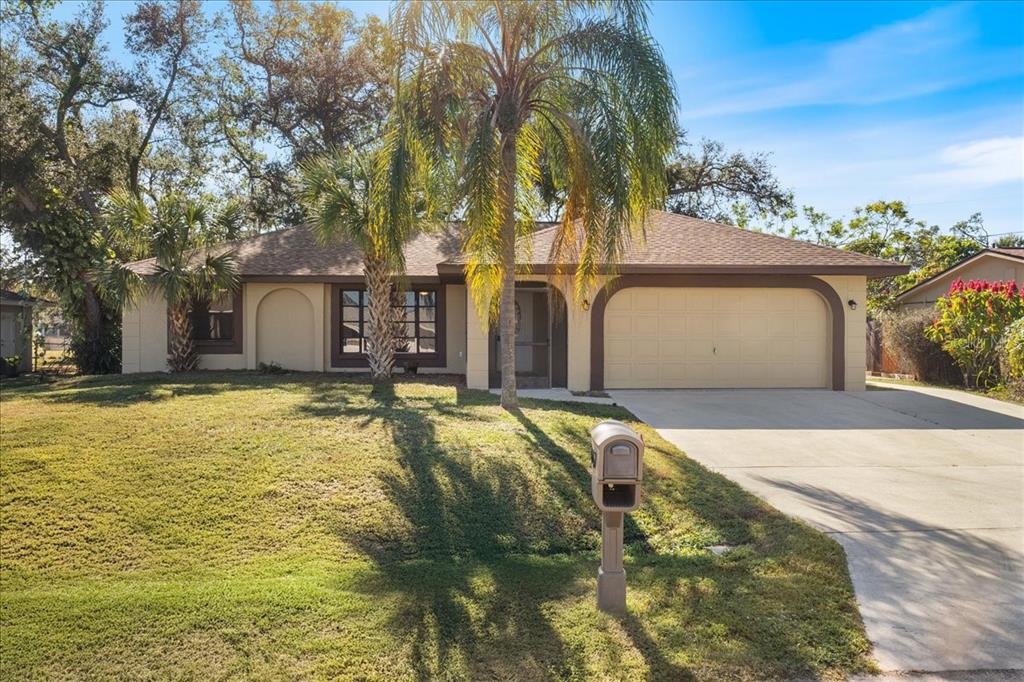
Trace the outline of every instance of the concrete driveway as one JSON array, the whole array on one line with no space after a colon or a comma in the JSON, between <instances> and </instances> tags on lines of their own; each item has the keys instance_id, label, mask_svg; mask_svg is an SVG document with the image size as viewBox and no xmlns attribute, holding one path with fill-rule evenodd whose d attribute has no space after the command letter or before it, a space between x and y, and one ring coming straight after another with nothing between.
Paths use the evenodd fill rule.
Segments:
<instances>
[{"instance_id":1,"label":"concrete driveway","mask_svg":"<svg viewBox=\"0 0 1024 682\"><path fill-rule=\"evenodd\" d=\"M612 397L698 461L736 481L783 512L803 519L831 535L845 547L860 608L878 660L883 670L1024 670L1024 408L955 391L887 386L860 393L801 390L746 390L612 391Z\"/></svg>"}]
</instances>

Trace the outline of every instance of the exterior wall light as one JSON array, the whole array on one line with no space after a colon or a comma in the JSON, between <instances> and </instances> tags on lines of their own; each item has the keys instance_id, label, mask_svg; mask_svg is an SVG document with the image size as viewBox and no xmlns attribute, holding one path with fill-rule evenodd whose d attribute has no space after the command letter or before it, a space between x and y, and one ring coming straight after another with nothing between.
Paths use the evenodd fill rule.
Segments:
<instances>
[{"instance_id":1,"label":"exterior wall light","mask_svg":"<svg viewBox=\"0 0 1024 682\"><path fill-rule=\"evenodd\" d=\"M590 307L590 303L588 299L584 299L581 304L582 310L584 311L588 311Z\"/></svg>"},{"instance_id":2,"label":"exterior wall light","mask_svg":"<svg viewBox=\"0 0 1024 682\"><path fill-rule=\"evenodd\" d=\"M848 305L851 310L856 310L857 306L857 302L853 299L849 299L847 302Z\"/></svg>"}]
</instances>

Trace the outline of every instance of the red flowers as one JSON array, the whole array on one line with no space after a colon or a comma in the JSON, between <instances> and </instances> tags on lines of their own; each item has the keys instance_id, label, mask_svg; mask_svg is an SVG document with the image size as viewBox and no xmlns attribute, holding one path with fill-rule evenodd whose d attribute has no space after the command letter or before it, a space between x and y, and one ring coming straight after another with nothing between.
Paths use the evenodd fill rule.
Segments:
<instances>
[{"instance_id":1,"label":"red flowers","mask_svg":"<svg viewBox=\"0 0 1024 682\"><path fill-rule=\"evenodd\" d=\"M941 344L942 348L953 357L962 370L969 386L990 386L999 381L998 347L1004 331L1010 324L1024 317L1024 294L1014 281L994 281L972 280L966 283L958 278L951 286L947 295L936 302L936 323L924 331L928 338Z\"/></svg>"},{"instance_id":2,"label":"red flowers","mask_svg":"<svg viewBox=\"0 0 1024 682\"><path fill-rule=\"evenodd\" d=\"M951 296L963 292L984 292L986 291L1009 298L1016 296L1024 297L1024 291L1019 288L1016 282L1012 280L1002 281L971 280L966 283L960 278L957 278L950 287L947 296Z\"/></svg>"}]
</instances>

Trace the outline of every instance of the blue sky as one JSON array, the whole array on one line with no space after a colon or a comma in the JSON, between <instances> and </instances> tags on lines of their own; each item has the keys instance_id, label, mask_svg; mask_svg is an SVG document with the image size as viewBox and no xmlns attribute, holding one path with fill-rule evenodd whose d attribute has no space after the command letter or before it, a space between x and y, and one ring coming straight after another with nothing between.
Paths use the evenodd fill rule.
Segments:
<instances>
[{"instance_id":1,"label":"blue sky","mask_svg":"<svg viewBox=\"0 0 1024 682\"><path fill-rule=\"evenodd\" d=\"M680 103L680 118L693 143L705 137L722 141L729 149L770 152L781 182L794 191L798 204L809 204L836 216L849 215L854 207L879 199L903 199L915 216L945 227L980 210L990 233L1024 231L1024 2L939 3L923 2L659 2L652 3L651 27L675 75ZM120 53L120 17L132 9L129 1L110 4L112 53ZM386 15L388 1L339 2L360 14Z\"/></svg>"},{"instance_id":2,"label":"blue sky","mask_svg":"<svg viewBox=\"0 0 1024 682\"><path fill-rule=\"evenodd\" d=\"M980 210L991 233L1024 230L1024 3L705 3L655 2L652 25L678 83L681 119L693 140L708 136L745 151L771 151L780 179L795 192L797 200L836 215L849 214L853 207L881 198L907 200L914 215L945 227Z\"/></svg>"}]
</instances>

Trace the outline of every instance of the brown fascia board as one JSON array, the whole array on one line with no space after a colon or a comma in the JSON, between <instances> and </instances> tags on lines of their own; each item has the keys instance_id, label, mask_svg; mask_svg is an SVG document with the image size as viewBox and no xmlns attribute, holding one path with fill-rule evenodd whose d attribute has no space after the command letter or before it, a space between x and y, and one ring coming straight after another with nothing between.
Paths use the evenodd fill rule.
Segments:
<instances>
[{"instance_id":1,"label":"brown fascia board","mask_svg":"<svg viewBox=\"0 0 1024 682\"><path fill-rule=\"evenodd\" d=\"M819 265L815 266L797 265L762 266L720 265L679 265L628 264L615 267L604 267L600 269L601 274L618 275L629 274L732 274L771 275L789 274L794 275L858 275L875 278L906 274L910 270L909 266L897 264L864 266L860 265ZM239 276L242 282L263 283L362 283L365 279L359 275L243 275ZM407 277L407 281L414 283L460 283L464 281L464 265L455 263L439 263L437 267L437 277L419 275ZM540 275L559 274L556 267L550 264L535 264L521 267L521 273ZM574 267L567 272L575 271Z\"/></svg>"},{"instance_id":2,"label":"brown fascia board","mask_svg":"<svg viewBox=\"0 0 1024 682\"><path fill-rule=\"evenodd\" d=\"M313 274L309 275L240 275L239 280L244 283L327 283L350 284L362 284L366 279L360 275L320 275ZM411 283L437 284L440 278L435 276L411 276L404 279Z\"/></svg>"},{"instance_id":3,"label":"brown fascia board","mask_svg":"<svg viewBox=\"0 0 1024 682\"><path fill-rule=\"evenodd\" d=\"M800 275L860 275L872 278L879 278L905 274L909 272L909 266L899 264L866 266L860 265L776 265L749 266L735 265L665 265L628 264L620 266L599 268L602 274L746 274L769 275L787 274ZM525 274L557 274L557 267L550 264L534 264L522 267ZM438 270L442 277L446 275L463 275L463 266L458 264L438 264ZM574 266L567 271L575 271Z\"/></svg>"}]
</instances>

